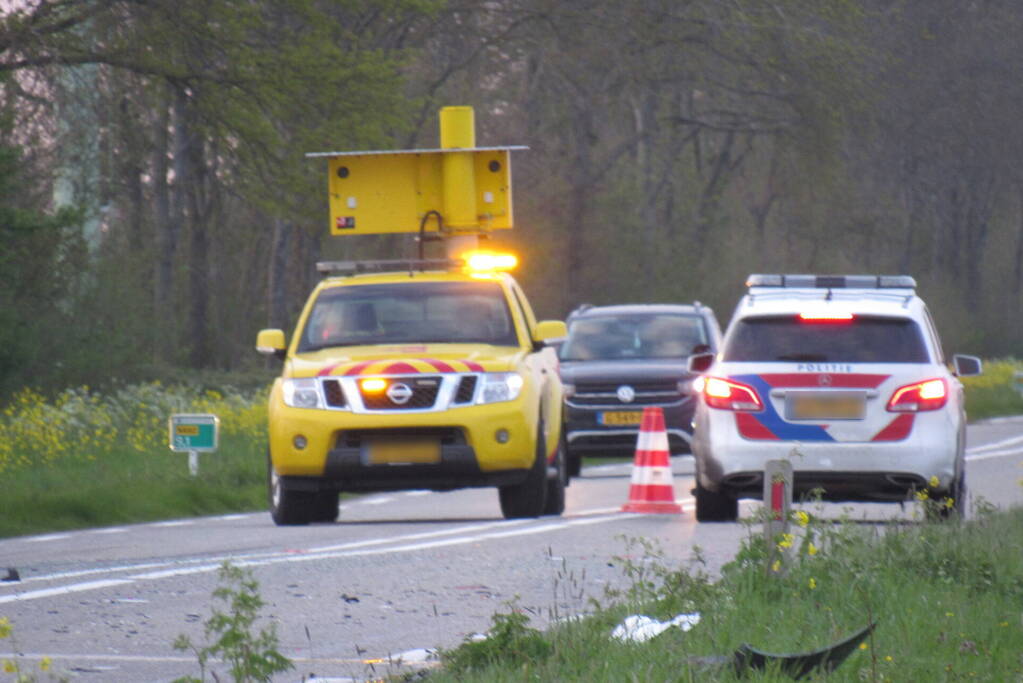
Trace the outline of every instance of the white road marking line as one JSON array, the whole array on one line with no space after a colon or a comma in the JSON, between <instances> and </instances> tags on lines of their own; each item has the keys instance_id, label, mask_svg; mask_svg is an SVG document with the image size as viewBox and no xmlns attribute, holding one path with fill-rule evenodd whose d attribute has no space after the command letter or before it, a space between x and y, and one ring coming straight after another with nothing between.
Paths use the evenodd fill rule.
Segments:
<instances>
[{"instance_id":1,"label":"white road marking line","mask_svg":"<svg viewBox=\"0 0 1023 683\"><path fill-rule=\"evenodd\" d=\"M195 524L195 520L175 520L171 521L159 522L151 524L151 526L165 528L187 526Z\"/></svg>"},{"instance_id":2,"label":"white road marking line","mask_svg":"<svg viewBox=\"0 0 1023 683\"><path fill-rule=\"evenodd\" d=\"M965 451L969 454L980 453L992 450L999 450L1011 445L1023 444L1023 436L1016 436L999 441L970 448Z\"/></svg>"},{"instance_id":3,"label":"white road marking line","mask_svg":"<svg viewBox=\"0 0 1023 683\"><path fill-rule=\"evenodd\" d=\"M124 533L128 531L128 529L124 527L108 527L110 528L105 528L89 530L87 533L98 535L102 535Z\"/></svg>"},{"instance_id":4,"label":"white road marking line","mask_svg":"<svg viewBox=\"0 0 1023 683\"><path fill-rule=\"evenodd\" d=\"M135 581L128 579L110 579L105 580L74 584L48 589L44 589L17 594L0 596L0 604L19 601L23 601L68 594L70 593L94 590L133 583Z\"/></svg>"},{"instance_id":5,"label":"white road marking line","mask_svg":"<svg viewBox=\"0 0 1023 683\"><path fill-rule=\"evenodd\" d=\"M966 461L979 461L989 459L1013 456L1018 456L1023 457L1023 448L1016 449L1009 449L966 456Z\"/></svg>"},{"instance_id":6,"label":"white road marking line","mask_svg":"<svg viewBox=\"0 0 1023 683\"><path fill-rule=\"evenodd\" d=\"M63 533L65 534L51 534L31 537L23 539L27 542L33 543L48 542L70 538L72 534Z\"/></svg>"},{"instance_id":7,"label":"white road marking line","mask_svg":"<svg viewBox=\"0 0 1023 683\"><path fill-rule=\"evenodd\" d=\"M238 567L255 567L279 564L410 552L510 537L555 531L577 526L597 524L644 516L640 514L614 512L610 514L556 518L540 523L535 520L514 520L462 527L456 530L441 530L448 533L461 533L475 531L479 528L500 527L493 531L425 542L377 548L350 548L333 551L308 552L304 554L278 553L262 556L204 558L206 563L188 567L174 566L167 569L131 575L127 578L93 581L0 596L0 603L38 599L74 592L94 590L148 580L153 580L218 571L225 561L231 561ZM404 540L419 540L415 537L433 536L442 532L427 532L423 534L411 534L408 538L396 537L369 540L356 544L389 543ZM96 572L137 571L139 567L105 568ZM513 530L507 527L521 524L530 526ZM54 577L32 577L37 580L52 579Z\"/></svg>"}]
</instances>

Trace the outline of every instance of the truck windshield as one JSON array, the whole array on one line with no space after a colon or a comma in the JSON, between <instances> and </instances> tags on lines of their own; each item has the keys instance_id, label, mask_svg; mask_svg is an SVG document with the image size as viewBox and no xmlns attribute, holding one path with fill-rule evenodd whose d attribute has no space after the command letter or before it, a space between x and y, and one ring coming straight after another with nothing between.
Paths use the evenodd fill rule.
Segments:
<instances>
[{"instance_id":1,"label":"truck windshield","mask_svg":"<svg viewBox=\"0 0 1023 683\"><path fill-rule=\"evenodd\" d=\"M428 282L352 285L324 289L319 295L300 335L298 352L307 352L329 347L399 343L477 343L510 346L519 345L502 287L496 283Z\"/></svg>"},{"instance_id":2,"label":"truck windshield","mask_svg":"<svg viewBox=\"0 0 1023 683\"><path fill-rule=\"evenodd\" d=\"M561 349L560 358L565 361L681 358L690 355L696 346L708 343L706 330L700 317L673 314L625 315L584 317L572 322L567 340Z\"/></svg>"},{"instance_id":3,"label":"truck windshield","mask_svg":"<svg viewBox=\"0 0 1023 683\"><path fill-rule=\"evenodd\" d=\"M859 316L847 321L808 322L791 315L746 318L738 321L724 343L724 361L904 363L921 363L930 362L919 326L911 319Z\"/></svg>"}]
</instances>

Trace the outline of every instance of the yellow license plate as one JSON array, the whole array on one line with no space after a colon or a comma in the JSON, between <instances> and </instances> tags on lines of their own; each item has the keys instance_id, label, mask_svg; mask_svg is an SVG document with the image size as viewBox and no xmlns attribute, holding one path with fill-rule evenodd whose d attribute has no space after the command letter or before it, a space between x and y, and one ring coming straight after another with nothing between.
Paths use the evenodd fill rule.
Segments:
<instances>
[{"instance_id":1,"label":"yellow license plate","mask_svg":"<svg viewBox=\"0 0 1023 683\"><path fill-rule=\"evenodd\" d=\"M175 426L175 434L182 436L199 436L199 425L180 424Z\"/></svg>"},{"instance_id":2,"label":"yellow license plate","mask_svg":"<svg viewBox=\"0 0 1023 683\"><path fill-rule=\"evenodd\" d=\"M370 440L366 446L368 464L435 464L441 462L441 446L439 440L411 437L407 438L382 438Z\"/></svg>"},{"instance_id":3,"label":"yellow license plate","mask_svg":"<svg viewBox=\"0 0 1023 683\"><path fill-rule=\"evenodd\" d=\"M805 420L854 420L863 418L865 410L865 397L861 394L818 394L808 395L790 394L787 398L787 415L788 419Z\"/></svg>"},{"instance_id":4,"label":"yellow license plate","mask_svg":"<svg viewBox=\"0 0 1023 683\"><path fill-rule=\"evenodd\" d=\"M613 425L617 426L630 425L637 425L641 423L642 419L642 412L638 411L609 411L601 413L601 424L606 425Z\"/></svg>"}]
</instances>

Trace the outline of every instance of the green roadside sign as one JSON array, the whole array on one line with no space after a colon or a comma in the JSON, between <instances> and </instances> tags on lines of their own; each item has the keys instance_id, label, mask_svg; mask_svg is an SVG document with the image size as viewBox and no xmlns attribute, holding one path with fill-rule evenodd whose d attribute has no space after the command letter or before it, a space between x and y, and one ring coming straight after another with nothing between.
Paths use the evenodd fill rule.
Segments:
<instances>
[{"instance_id":1,"label":"green roadside sign","mask_svg":"<svg viewBox=\"0 0 1023 683\"><path fill-rule=\"evenodd\" d=\"M211 414L176 414L169 417L169 446L172 451L179 452L211 452L217 450L219 437L219 418Z\"/></svg>"}]
</instances>

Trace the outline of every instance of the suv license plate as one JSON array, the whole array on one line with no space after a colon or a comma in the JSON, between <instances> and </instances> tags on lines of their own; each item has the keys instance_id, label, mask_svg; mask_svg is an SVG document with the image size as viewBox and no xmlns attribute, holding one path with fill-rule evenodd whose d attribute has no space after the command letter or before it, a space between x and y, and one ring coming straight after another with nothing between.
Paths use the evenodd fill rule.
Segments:
<instances>
[{"instance_id":1,"label":"suv license plate","mask_svg":"<svg viewBox=\"0 0 1023 683\"><path fill-rule=\"evenodd\" d=\"M856 420L863 419L865 412L865 397L863 393L815 393L811 394L791 393L786 396L786 415L788 419L803 420Z\"/></svg>"},{"instance_id":2,"label":"suv license plate","mask_svg":"<svg viewBox=\"0 0 1023 683\"><path fill-rule=\"evenodd\" d=\"M642 421L642 412L638 411L607 411L600 414L600 423L604 425L622 426L623 425L639 425Z\"/></svg>"},{"instance_id":3,"label":"suv license plate","mask_svg":"<svg viewBox=\"0 0 1023 683\"><path fill-rule=\"evenodd\" d=\"M441 450L440 441L412 437L410 438L379 438L369 440L363 443L363 453L364 461L371 465L392 464L438 464L441 459Z\"/></svg>"}]
</instances>

